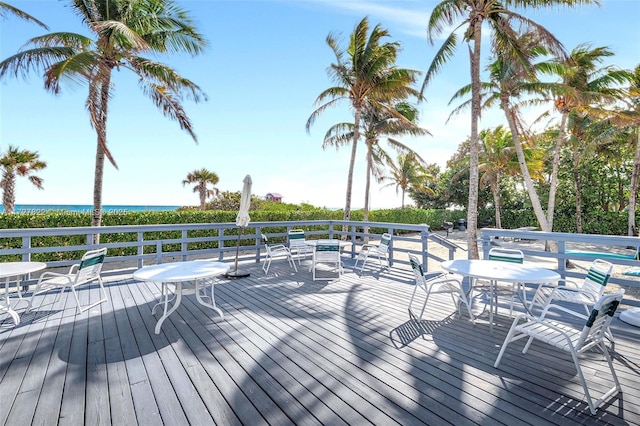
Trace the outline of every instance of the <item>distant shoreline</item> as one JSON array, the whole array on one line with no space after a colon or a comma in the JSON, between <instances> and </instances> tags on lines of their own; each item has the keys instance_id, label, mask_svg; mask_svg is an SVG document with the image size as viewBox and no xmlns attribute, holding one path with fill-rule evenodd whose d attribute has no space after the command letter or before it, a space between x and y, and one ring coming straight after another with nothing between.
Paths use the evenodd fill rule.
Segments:
<instances>
[{"instance_id":1,"label":"distant shoreline","mask_svg":"<svg viewBox=\"0 0 640 426\"><path fill-rule=\"evenodd\" d=\"M93 205L61 204L15 204L15 213L41 213L53 211L66 211L78 213L91 213L93 210ZM183 206L159 205L102 205L102 213L132 212L149 211L173 211ZM0 213L4 213L4 208L0 204Z\"/></svg>"}]
</instances>

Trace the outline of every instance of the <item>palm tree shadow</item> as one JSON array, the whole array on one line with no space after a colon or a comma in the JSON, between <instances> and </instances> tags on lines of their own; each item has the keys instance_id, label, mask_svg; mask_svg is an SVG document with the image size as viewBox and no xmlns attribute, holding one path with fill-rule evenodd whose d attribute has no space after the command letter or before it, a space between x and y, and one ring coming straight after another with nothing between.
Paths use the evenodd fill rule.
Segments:
<instances>
[{"instance_id":1,"label":"palm tree shadow","mask_svg":"<svg viewBox=\"0 0 640 426\"><path fill-rule=\"evenodd\" d=\"M452 323L453 319L453 314L441 320L419 320L410 310L409 312L410 319L404 323L395 328L390 331L389 336L392 343L396 349L399 349L407 346L419 338L426 338L426 336L432 336L433 334L438 328Z\"/></svg>"}]
</instances>

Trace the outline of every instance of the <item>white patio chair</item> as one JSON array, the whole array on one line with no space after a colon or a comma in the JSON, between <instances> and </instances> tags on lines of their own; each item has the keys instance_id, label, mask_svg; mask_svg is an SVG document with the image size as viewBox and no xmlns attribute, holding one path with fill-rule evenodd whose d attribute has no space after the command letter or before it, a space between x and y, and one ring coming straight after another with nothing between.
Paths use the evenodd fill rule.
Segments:
<instances>
[{"instance_id":1,"label":"white patio chair","mask_svg":"<svg viewBox=\"0 0 640 426\"><path fill-rule=\"evenodd\" d=\"M340 248L339 241L335 240L318 240L318 241L313 252L312 261L312 271L313 280L331 280L335 278L331 277L319 278L316 273L319 266L323 264L333 266L333 270L337 272L337 279L340 280L340 277L343 271L340 255Z\"/></svg>"},{"instance_id":2,"label":"white patio chair","mask_svg":"<svg viewBox=\"0 0 640 426\"><path fill-rule=\"evenodd\" d=\"M108 300L104 286L100 275L104 260L106 256L107 248L87 251L83 256L79 264L72 265L68 273L64 274L52 272L45 272L40 276L35 288L29 301L27 312L31 310L34 296L53 290L61 289L56 299L64 292L67 287L71 288L77 307L77 313L79 314ZM78 296L77 287L94 282L98 281L99 289L102 295L101 299L82 307Z\"/></svg>"},{"instance_id":3,"label":"white patio chair","mask_svg":"<svg viewBox=\"0 0 640 426\"><path fill-rule=\"evenodd\" d=\"M364 244L358 254L354 265L354 269L358 267L358 262L362 262L360 269L361 274L370 256L376 256L381 267L383 259L386 264L386 268L389 269L390 267L388 256L389 245L391 241L391 236L388 232L381 235L381 240L379 244Z\"/></svg>"},{"instance_id":4,"label":"white patio chair","mask_svg":"<svg viewBox=\"0 0 640 426\"><path fill-rule=\"evenodd\" d=\"M273 259L282 257L286 258L289 263L293 268L296 273L297 271L294 260L290 251L288 247L283 244L269 244L266 235L262 234L262 239L265 241L266 255L265 261L262 268L267 275L270 266Z\"/></svg>"},{"instance_id":5,"label":"white patio chair","mask_svg":"<svg viewBox=\"0 0 640 426\"><path fill-rule=\"evenodd\" d=\"M521 314L516 317L505 339L494 365L497 369L509 343L527 337L528 341L521 352L525 355L533 340L539 340L571 354L574 363L591 413L595 414L598 407L622 390L614 369L611 357L604 341L606 331L609 327L614 314L624 295L624 289L617 293L604 295L596 302L583 328L578 330L566 324L534 317L528 314ZM602 351L607 362L615 385L594 401L591 396L580 363L580 355L593 348L598 348ZM598 378L599 383L603 386L602 378Z\"/></svg>"},{"instance_id":6,"label":"white patio chair","mask_svg":"<svg viewBox=\"0 0 640 426\"><path fill-rule=\"evenodd\" d=\"M588 317L591 308L602 295L610 277L613 269L612 263L599 259L595 259L592 263L586 276L581 284L571 280L563 279L558 281L565 284L554 287L540 286L534 297L531 305L537 304L543 307L539 318L543 319L546 316L547 312L552 305L562 311L583 319ZM575 309L581 305L584 309L584 313L579 312ZM611 330L607 330L607 337L612 340ZM560 305L559 303L568 304L569 306Z\"/></svg>"},{"instance_id":7,"label":"white patio chair","mask_svg":"<svg viewBox=\"0 0 640 426\"><path fill-rule=\"evenodd\" d=\"M495 310L497 314L498 300L498 296L507 296L510 302L509 309L509 317L513 316L513 307L515 299L519 294L525 307L527 303L525 283L509 283L508 288L504 289L504 284L495 283L494 290ZM524 255L522 250L502 248L491 248L488 254L488 259L498 261L522 264L524 263Z\"/></svg>"},{"instance_id":8,"label":"white patio chair","mask_svg":"<svg viewBox=\"0 0 640 426\"><path fill-rule=\"evenodd\" d=\"M413 315L412 306L417 290L420 289L425 293L425 299L418 319L421 321L430 295L437 294L447 293L451 295L455 307L457 307L458 315L461 315L460 304L464 304L471 320L474 320L469 301L462 287L462 282L458 279L453 277L453 275L441 273L428 279L425 275L422 265L416 255L408 254L415 279L415 285L408 307L409 313Z\"/></svg>"},{"instance_id":9,"label":"white patio chair","mask_svg":"<svg viewBox=\"0 0 640 426\"><path fill-rule=\"evenodd\" d=\"M313 251L313 247L312 247L306 243L305 231L301 229L293 229L288 232L289 244L289 248L293 256L295 254L300 264L302 257L307 258L307 255L312 255Z\"/></svg>"}]
</instances>

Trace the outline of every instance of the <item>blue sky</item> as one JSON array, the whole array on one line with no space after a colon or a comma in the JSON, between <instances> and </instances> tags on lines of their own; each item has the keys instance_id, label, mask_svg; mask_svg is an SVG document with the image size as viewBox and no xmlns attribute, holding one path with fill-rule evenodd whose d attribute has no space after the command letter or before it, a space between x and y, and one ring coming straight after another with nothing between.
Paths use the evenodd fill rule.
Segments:
<instances>
[{"instance_id":1,"label":"blue sky","mask_svg":"<svg viewBox=\"0 0 640 426\"><path fill-rule=\"evenodd\" d=\"M325 71L335 58L324 40L330 32L343 34L343 44L359 20L368 15L371 26L380 23L403 48L397 64L425 72L441 43L431 46L426 39L427 20L436 1L422 0L260 0L201 0L177 2L192 13L198 27L210 43L208 50L198 57L168 56L157 58L198 84L208 96L207 103L184 102L198 137L198 145L171 120L167 120L139 90L134 76L128 72L115 73L115 96L111 102L108 126L108 143L120 169L105 166L103 204L196 205L199 197L181 183L189 172L204 167L220 175L219 190L240 191L245 174L252 175L254 195L263 196L272 191L282 194L285 202L343 208L350 148L323 150L321 146L324 134L332 124L352 119L347 104L325 113L306 134L305 125L318 94L332 84ZM92 204L94 159L96 139L84 107L86 87L65 87L58 97L45 92L41 77L32 75L28 80L5 78L0 81L0 153L10 144L38 152L48 167L38 174L44 179L44 191L37 191L25 178L17 181L16 202L20 204ZM580 43L609 47L617 55L608 63L629 69L640 63L640 0L603 0L600 6L529 11L524 14L551 30L570 51ZM427 102L420 104L421 123L433 136L402 139L428 161L443 165L469 133L469 114L463 114L445 124L451 108L447 103L455 90L469 82L469 65L464 45L425 91ZM10 4L30 13L49 25L51 30L87 33L62 0L9 0ZM0 59L13 55L28 38L44 33L43 29L11 17L0 22ZM400 207L400 198L393 187L382 188L378 185L371 190L372 209ZM364 151L360 145L354 179L353 208L362 207L364 199ZM481 129L504 123L500 111L489 111L483 114Z\"/></svg>"}]
</instances>

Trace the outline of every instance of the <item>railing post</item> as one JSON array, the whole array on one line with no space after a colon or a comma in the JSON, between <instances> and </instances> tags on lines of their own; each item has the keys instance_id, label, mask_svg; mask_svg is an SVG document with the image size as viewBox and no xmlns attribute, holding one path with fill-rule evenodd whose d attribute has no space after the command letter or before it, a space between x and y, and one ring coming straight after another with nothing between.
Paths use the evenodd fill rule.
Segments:
<instances>
[{"instance_id":1,"label":"railing post","mask_svg":"<svg viewBox=\"0 0 640 426\"><path fill-rule=\"evenodd\" d=\"M161 264L162 262L162 241L160 240L156 242L156 250L157 264Z\"/></svg>"},{"instance_id":2,"label":"railing post","mask_svg":"<svg viewBox=\"0 0 640 426\"><path fill-rule=\"evenodd\" d=\"M137 247L138 253L138 257L137 262L138 268L142 268L144 264L143 256L144 254L144 247L143 243L144 239L144 233L142 232L138 232L137 235L138 246Z\"/></svg>"},{"instance_id":3,"label":"railing post","mask_svg":"<svg viewBox=\"0 0 640 426\"><path fill-rule=\"evenodd\" d=\"M30 249L31 247L31 237L29 236L23 236L22 239L22 248ZM32 252L28 251L22 254L22 261L30 261L31 259L31 253Z\"/></svg>"},{"instance_id":4,"label":"railing post","mask_svg":"<svg viewBox=\"0 0 640 426\"><path fill-rule=\"evenodd\" d=\"M566 278L566 261L567 263L566 255L566 246L564 240L557 240L558 252L558 257L557 261L558 263L557 270L559 274L560 274L562 278Z\"/></svg>"},{"instance_id":5,"label":"railing post","mask_svg":"<svg viewBox=\"0 0 640 426\"><path fill-rule=\"evenodd\" d=\"M261 253L262 239L261 235L262 235L261 227L256 227L255 242L256 240L256 250L255 263L259 263L261 259Z\"/></svg>"},{"instance_id":6,"label":"railing post","mask_svg":"<svg viewBox=\"0 0 640 426\"><path fill-rule=\"evenodd\" d=\"M182 261L186 261L187 259L187 245L186 241L187 235L187 230L183 228L181 235L182 240L181 244L182 260Z\"/></svg>"},{"instance_id":7,"label":"railing post","mask_svg":"<svg viewBox=\"0 0 640 426\"><path fill-rule=\"evenodd\" d=\"M223 241L224 233L224 229L219 227L218 232L218 238L217 243L219 252L218 257L218 261L222 261L223 259L224 239Z\"/></svg>"},{"instance_id":8,"label":"railing post","mask_svg":"<svg viewBox=\"0 0 640 426\"><path fill-rule=\"evenodd\" d=\"M424 265L425 271L426 272L428 272L428 244L429 226L425 224L423 229L422 229L420 234L421 238L422 248L422 264Z\"/></svg>"}]
</instances>

